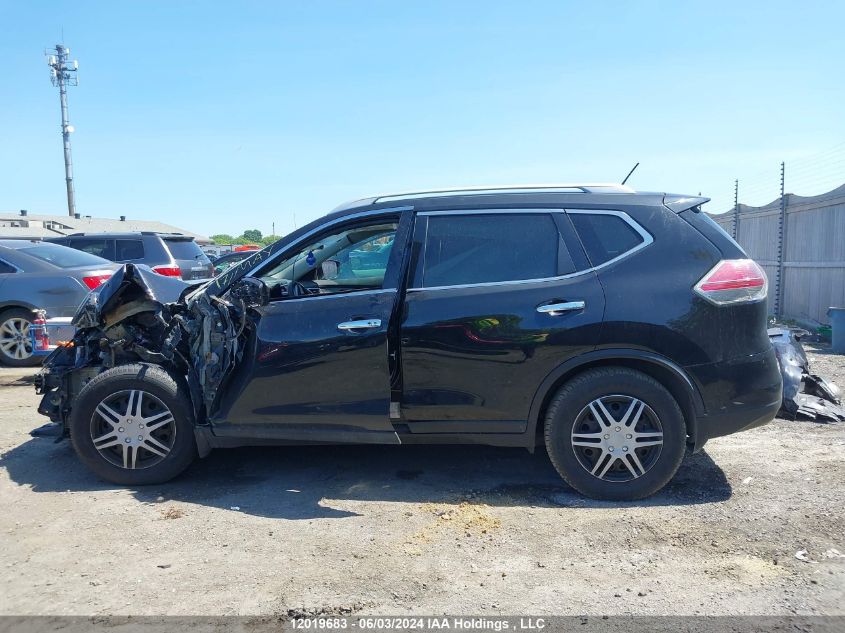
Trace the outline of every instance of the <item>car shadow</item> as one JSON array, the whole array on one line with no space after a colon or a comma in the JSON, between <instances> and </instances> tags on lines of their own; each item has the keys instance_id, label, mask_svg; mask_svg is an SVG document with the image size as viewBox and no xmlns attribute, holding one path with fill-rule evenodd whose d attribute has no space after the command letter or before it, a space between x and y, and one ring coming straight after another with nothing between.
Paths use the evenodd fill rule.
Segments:
<instances>
[{"instance_id":1,"label":"car shadow","mask_svg":"<svg viewBox=\"0 0 845 633\"><path fill-rule=\"evenodd\" d=\"M560 479L542 448L533 455L522 449L467 445L459 446L317 446L257 447L214 451L206 458L195 462L183 475L166 484L130 488L138 502L179 502L231 509L256 516L294 520L359 516L358 512L333 507L355 505L347 502L372 501L457 504L464 501L500 506L601 508L667 506L715 503L728 499L733 491L723 472L704 451L686 457L676 477L658 494L637 502L601 502L582 497ZM16 484L28 486L36 493L111 490L124 488L98 480L77 458L67 441L55 443L52 437L30 439L0 456L0 464Z\"/></svg>"}]
</instances>

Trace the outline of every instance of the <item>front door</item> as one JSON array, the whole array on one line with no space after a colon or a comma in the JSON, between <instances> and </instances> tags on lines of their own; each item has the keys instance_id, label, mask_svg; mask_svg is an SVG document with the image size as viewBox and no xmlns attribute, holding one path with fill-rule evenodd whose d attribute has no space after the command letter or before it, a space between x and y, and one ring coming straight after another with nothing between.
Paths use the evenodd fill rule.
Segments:
<instances>
[{"instance_id":1,"label":"front door","mask_svg":"<svg viewBox=\"0 0 845 633\"><path fill-rule=\"evenodd\" d=\"M411 215L378 215L331 227L303 240L264 264L253 276L261 278L270 288L271 303L254 311L255 335L227 387L218 410L211 416L215 434L317 441L399 443L390 423L391 375L392 371L390 329L398 294L398 283Z\"/></svg>"},{"instance_id":2,"label":"front door","mask_svg":"<svg viewBox=\"0 0 845 633\"><path fill-rule=\"evenodd\" d=\"M553 210L481 210L420 213L411 250L418 254L413 263L401 327L402 357L402 418L411 433L524 433L533 397L545 377L570 357L592 350L598 342L604 311L604 294L564 213Z\"/></svg>"}]
</instances>

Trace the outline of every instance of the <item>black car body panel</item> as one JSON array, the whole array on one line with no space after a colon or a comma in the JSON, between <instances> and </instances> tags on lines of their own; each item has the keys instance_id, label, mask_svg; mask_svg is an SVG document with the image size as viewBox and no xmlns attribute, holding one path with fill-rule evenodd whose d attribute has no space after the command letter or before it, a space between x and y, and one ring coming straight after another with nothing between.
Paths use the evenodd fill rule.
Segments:
<instances>
[{"instance_id":1,"label":"black car body panel","mask_svg":"<svg viewBox=\"0 0 845 633\"><path fill-rule=\"evenodd\" d=\"M684 412L689 443L699 449L708 439L763 423L773 418L780 401L781 379L766 331L766 300L719 306L696 293L693 287L721 260L745 255L698 216L702 198L649 194L524 192L468 193L369 200L347 206L305 226L232 267L203 286L187 291L154 289L146 272L127 267L101 290L100 310L93 312L70 349L51 357L39 388L47 394L41 411L63 422L84 377L128 358L167 365L184 378L196 412L198 445L202 454L214 446L308 442L468 442L535 447L549 399L562 384L588 367L629 366L654 377L670 391ZM361 254L361 247L334 260L332 239L385 222L396 224L389 258ZM476 230L480 239L447 261L448 244L435 239L446 218L465 220L464 236ZM328 271L360 266L344 283L355 284L375 267L384 266L378 287L332 288L329 273L317 271L328 262ZM514 277L490 282L472 277L496 251L508 262ZM518 228L488 239L477 218L492 226L506 218ZM615 223L622 247L601 240L603 223ZM526 249L499 249L494 244L519 244ZM310 271L305 283L297 281L300 268ZM439 283L451 274L462 283ZM146 301L126 310L125 302ZM379 254L390 248L383 239Z\"/></svg>"},{"instance_id":2,"label":"black car body panel","mask_svg":"<svg viewBox=\"0 0 845 633\"><path fill-rule=\"evenodd\" d=\"M541 282L504 287L420 289L408 292L402 326L403 419L411 432L525 432L531 403L537 385L561 363L592 350L599 341L604 300L600 285L594 273L555 283ZM555 301L565 301L569 296L585 300L586 309L561 316L538 313L535 307ZM491 384L501 385L501 389L490 389Z\"/></svg>"}]
</instances>

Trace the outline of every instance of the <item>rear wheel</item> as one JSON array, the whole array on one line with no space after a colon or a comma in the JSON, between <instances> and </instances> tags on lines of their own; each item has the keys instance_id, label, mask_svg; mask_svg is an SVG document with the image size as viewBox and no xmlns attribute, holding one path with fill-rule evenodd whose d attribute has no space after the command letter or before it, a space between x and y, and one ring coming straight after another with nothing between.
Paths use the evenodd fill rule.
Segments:
<instances>
[{"instance_id":1,"label":"rear wheel","mask_svg":"<svg viewBox=\"0 0 845 633\"><path fill-rule=\"evenodd\" d=\"M8 366L17 367L31 366L39 364L41 358L33 355L33 344L30 332L30 328L34 314L30 311L22 308L15 308L1 312L0 317L0 362Z\"/></svg>"},{"instance_id":2,"label":"rear wheel","mask_svg":"<svg viewBox=\"0 0 845 633\"><path fill-rule=\"evenodd\" d=\"M85 385L74 404L70 418L70 428L72 443L81 460L99 476L113 483L131 485L162 483L180 474L193 460L196 454L191 405L179 388L179 380L159 366L142 364L131 364L108 369Z\"/></svg>"},{"instance_id":3,"label":"rear wheel","mask_svg":"<svg viewBox=\"0 0 845 633\"><path fill-rule=\"evenodd\" d=\"M614 367L589 370L566 383L555 396L549 406L545 422L545 442L550 458L561 476L574 488L586 496L611 500L631 500L643 498L660 490L675 474L683 458L686 441L685 423L680 408L668 390L650 376L627 368Z\"/></svg>"}]
</instances>

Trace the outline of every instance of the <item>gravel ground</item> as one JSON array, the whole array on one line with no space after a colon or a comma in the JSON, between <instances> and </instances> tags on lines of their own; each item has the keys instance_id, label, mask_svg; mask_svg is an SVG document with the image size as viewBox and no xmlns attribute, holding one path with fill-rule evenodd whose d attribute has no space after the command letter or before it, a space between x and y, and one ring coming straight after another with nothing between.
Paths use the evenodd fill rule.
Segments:
<instances>
[{"instance_id":1,"label":"gravel ground","mask_svg":"<svg viewBox=\"0 0 845 633\"><path fill-rule=\"evenodd\" d=\"M575 494L559 480L544 453L482 447L305 447L216 451L169 485L131 490L100 482L77 461L68 443L30 437L27 432L45 420L34 411L38 400L26 377L33 372L5 369L0 370L0 570L0 614L265 614L311 613L402 614L465 613L490 614L845 614L845 463L845 425L781 420L761 428L711 442L701 454L688 456L674 481L660 494L643 502L619 504L590 501ZM845 386L845 358L809 347L814 371Z\"/></svg>"}]
</instances>

